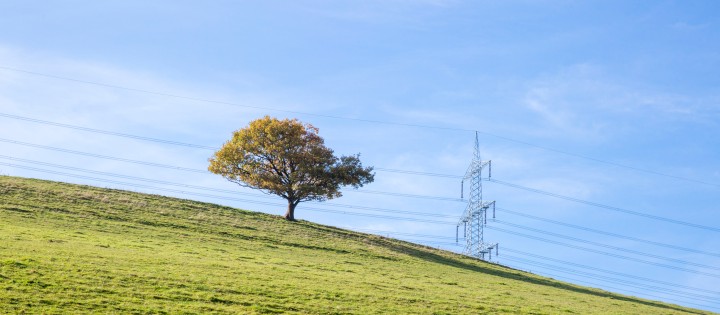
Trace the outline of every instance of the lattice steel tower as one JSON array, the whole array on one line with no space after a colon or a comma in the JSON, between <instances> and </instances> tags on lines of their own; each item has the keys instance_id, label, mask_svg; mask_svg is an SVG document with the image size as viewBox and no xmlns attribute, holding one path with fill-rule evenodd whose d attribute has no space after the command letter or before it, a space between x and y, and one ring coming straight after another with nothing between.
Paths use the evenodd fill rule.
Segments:
<instances>
[{"instance_id":1,"label":"lattice steel tower","mask_svg":"<svg viewBox=\"0 0 720 315\"><path fill-rule=\"evenodd\" d=\"M461 198L464 197L464 182L469 180L470 184L470 190L468 202L465 211L457 225L456 230L456 241L459 241L459 229L462 225L464 229L465 246L462 254L478 258L485 260L487 255L490 261L492 258L492 251L495 250L495 254L498 255L498 243L492 244L484 242L484 227L487 223L487 212L492 209L493 219L495 216L495 201L483 201L482 188L483 170L487 168L487 173L488 179L491 175L491 161L481 161L478 136L476 131L474 155L473 159L463 179L461 186Z\"/></svg>"}]
</instances>

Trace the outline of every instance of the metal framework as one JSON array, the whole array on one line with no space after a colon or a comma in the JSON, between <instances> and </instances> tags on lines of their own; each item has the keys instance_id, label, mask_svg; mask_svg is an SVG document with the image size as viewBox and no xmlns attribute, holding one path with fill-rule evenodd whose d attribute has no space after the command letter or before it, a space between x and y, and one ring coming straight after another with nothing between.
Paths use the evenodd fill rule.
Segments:
<instances>
[{"instance_id":1,"label":"metal framework","mask_svg":"<svg viewBox=\"0 0 720 315\"><path fill-rule=\"evenodd\" d=\"M461 225L463 226L465 243L463 254L485 260L486 260L486 254L491 261L493 249L498 256L498 243L492 244L484 242L484 227L487 223L488 210L492 209L492 217L495 218L495 201L483 201L482 188L483 170L487 169L488 178L491 177L491 161L482 161L480 154L478 135L476 131L474 155L472 161L461 183L461 198L464 198L464 184L466 180L470 182L470 189L468 201L465 211L462 216L456 227L456 241L459 241L459 229Z\"/></svg>"}]
</instances>

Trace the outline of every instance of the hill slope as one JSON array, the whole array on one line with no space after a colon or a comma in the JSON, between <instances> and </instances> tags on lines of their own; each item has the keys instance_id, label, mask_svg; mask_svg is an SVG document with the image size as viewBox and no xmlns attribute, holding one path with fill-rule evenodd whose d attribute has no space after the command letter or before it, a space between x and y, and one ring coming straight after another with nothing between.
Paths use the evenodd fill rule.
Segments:
<instances>
[{"instance_id":1,"label":"hill slope","mask_svg":"<svg viewBox=\"0 0 720 315\"><path fill-rule=\"evenodd\" d=\"M564 283L414 244L305 222L288 223L279 217L193 201L84 186L3 176L0 180L0 313L171 313L267 313L368 314L372 313L469 314L487 313L530 314L658 314L707 313L692 309L619 295Z\"/></svg>"}]
</instances>

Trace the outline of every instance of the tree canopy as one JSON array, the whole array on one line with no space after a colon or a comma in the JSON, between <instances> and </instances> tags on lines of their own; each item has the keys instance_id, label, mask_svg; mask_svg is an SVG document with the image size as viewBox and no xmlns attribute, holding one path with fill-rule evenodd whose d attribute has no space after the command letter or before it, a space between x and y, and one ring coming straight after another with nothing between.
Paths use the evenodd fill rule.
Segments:
<instances>
[{"instance_id":1,"label":"tree canopy","mask_svg":"<svg viewBox=\"0 0 720 315\"><path fill-rule=\"evenodd\" d=\"M336 157L333 151L325 146L317 128L309 124L304 124L296 119L281 120L267 116L251 122L247 127L235 131L232 138L223 145L209 160L209 171L222 176L228 180L242 186L260 190L266 193L277 195L289 201L285 219L293 221L296 205L304 201L324 201L342 196L341 187L346 186L358 188L374 180L373 167L362 167L358 154L347 156Z\"/></svg>"}]
</instances>

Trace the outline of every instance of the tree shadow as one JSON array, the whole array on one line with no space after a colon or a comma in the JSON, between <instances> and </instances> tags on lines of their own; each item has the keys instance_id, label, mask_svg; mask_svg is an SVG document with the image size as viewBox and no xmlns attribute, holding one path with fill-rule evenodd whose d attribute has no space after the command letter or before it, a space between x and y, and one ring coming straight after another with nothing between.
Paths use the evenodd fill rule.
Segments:
<instances>
[{"instance_id":1,"label":"tree shadow","mask_svg":"<svg viewBox=\"0 0 720 315\"><path fill-rule=\"evenodd\" d=\"M608 292L597 289L585 288L545 278L522 271L499 265L494 268L490 268L490 263L466 256L450 253L446 256L431 252L434 248L379 236L344 230L338 228L308 224L308 227L327 233L339 234L345 237L360 238L368 240L371 244L388 249L394 252L421 259L430 262L467 270L542 286L548 287L617 300L641 304L649 306L697 314L708 314L703 312L681 307Z\"/></svg>"}]
</instances>

